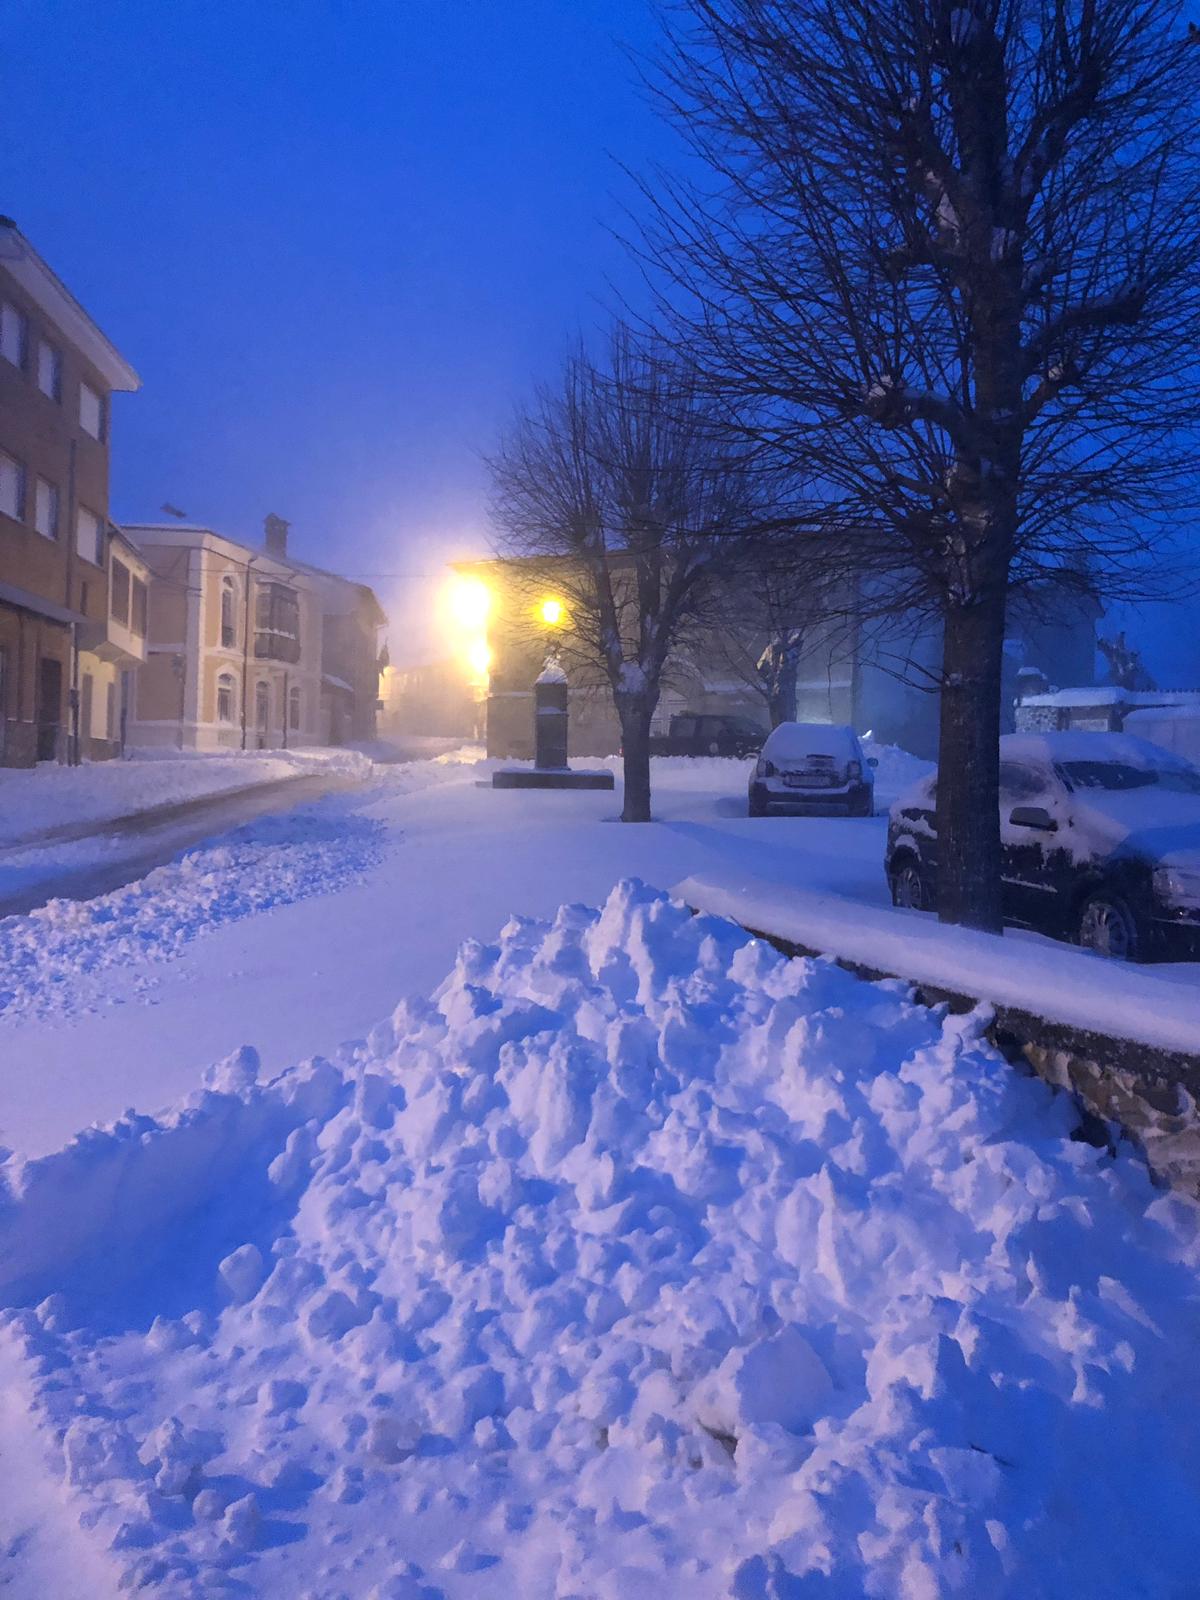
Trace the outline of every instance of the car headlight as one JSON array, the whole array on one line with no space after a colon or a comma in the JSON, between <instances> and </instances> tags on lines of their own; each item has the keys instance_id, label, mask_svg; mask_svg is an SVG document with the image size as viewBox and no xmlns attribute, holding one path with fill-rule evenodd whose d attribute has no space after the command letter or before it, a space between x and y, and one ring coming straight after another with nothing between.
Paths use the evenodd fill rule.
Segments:
<instances>
[{"instance_id":1,"label":"car headlight","mask_svg":"<svg viewBox=\"0 0 1200 1600\"><path fill-rule=\"evenodd\" d=\"M760 756L757 762L756 769L756 776L760 778L769 777L776 775L776 768L770 761L765 758Z\"/></svg>"},{"instance_id":2,"label":"car headlight","mask_svg":"<svg viewBox=\"0 0 1200 1600\"><path fill-rule=\"evenodd\" d=\"M1169 866L1162 866L1155 869L1153 876L1153 886L1156 895L1165 902L1175 905L1200 906L1200 868Z\"/></svg>"}]
</instances>

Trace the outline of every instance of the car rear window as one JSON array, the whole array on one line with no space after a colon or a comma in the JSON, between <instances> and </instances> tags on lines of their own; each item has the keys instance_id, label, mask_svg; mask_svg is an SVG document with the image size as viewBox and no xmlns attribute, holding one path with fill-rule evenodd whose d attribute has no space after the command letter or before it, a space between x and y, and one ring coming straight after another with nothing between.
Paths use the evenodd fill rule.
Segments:
<instances>
[{"instance_id":1,"label":"car rear window","mask_svg":"<svg viewBox=\"0 0 1200 1600\"><path fill-rule=\"evenodd\" d=\"M1156 787L1171 792L1200 794L1200 773L1185 766L1139 766L1117 761L1072 761L1059 764L1059 771L1074 789L1093 789L1114 792Z\"/></svg>"}]
</instances>

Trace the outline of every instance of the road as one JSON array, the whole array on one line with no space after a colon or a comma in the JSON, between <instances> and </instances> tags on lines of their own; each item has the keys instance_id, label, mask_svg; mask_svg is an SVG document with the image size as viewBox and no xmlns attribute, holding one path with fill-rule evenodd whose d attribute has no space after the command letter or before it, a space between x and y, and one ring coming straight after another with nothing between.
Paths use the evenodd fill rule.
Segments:
<instances>
[{"instance_id":1,"label":"road","mask_svg":"<svg viewBox=\"0 0 1200 1600\"><path fill-rule=\"evenodd\" d=\"M291 777L161 807L86 829L56 829L35 843L0 850L0 918L25 914L56 898L90 899L130 884L190 847L269 813L284 812L338 790L355 787L357 782L338 774L316 773Z\"/></svg>"}]
</instances>

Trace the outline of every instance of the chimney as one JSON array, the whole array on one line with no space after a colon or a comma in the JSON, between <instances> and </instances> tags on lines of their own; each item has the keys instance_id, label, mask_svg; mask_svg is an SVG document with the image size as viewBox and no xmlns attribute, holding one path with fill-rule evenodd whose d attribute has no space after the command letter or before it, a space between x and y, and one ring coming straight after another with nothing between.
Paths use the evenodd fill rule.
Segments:
<instances>
[{"instance_id":1,"label":"chimney","mask_svg":"<svg viewBox=\"0 0 1200 1600\"><path fill-rule=\"evenodd\" d=\"M264 542L267 553L281 559L286 558L288 537L290 525L288 521L273 513L267 515L264 521Z\"/></svg>"}]
</instances>

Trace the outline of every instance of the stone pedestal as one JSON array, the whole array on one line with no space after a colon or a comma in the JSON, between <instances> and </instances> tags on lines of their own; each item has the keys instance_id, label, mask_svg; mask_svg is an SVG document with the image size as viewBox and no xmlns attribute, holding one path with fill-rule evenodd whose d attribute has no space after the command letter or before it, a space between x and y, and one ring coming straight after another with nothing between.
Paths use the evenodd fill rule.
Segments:
<instances>
[{"instance_id":1,"label":"stone pedestal","mask_svg":"<svg viewBox=\"0 0 1200 1600\"><path fill-rule=\"evenodd\" d=\"M537 681L534 690L534 741L535 763L533 768L505 768L493 774L493 788L614 789L613 773L605 769L589 771L571 770L568 766L568 682L565 674L556 661L550 660Z\"/></svg>"}]
</instances>

